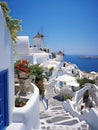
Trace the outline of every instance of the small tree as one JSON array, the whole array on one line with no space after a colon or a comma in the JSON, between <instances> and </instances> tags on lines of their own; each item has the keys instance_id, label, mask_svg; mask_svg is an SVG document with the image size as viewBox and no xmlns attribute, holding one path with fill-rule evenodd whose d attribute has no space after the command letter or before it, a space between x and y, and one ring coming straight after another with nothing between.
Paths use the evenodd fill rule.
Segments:
<instances>
[{"instance_id":1,"label":"small tree","mask_svg":"<svg viewBox=\"0 0 98 130\"><path fill-rule=\"evenodd\" d=\"M44 71L43 67L39 66L38 64L34 65L30 65L28 61L26 60L20 60L22 61L17 61L14 66L15 68L15 73L19 75L19 74L21 71L25 72L29 79L29 77L35 77L35 83L39 89L40 96L41 95L45 96L44 95L45 89L44 87L44 83L43 85L44 78L46 78L46 77L43 72L44 72Z\"/></svg>"},{"instance_id":2,"label":"small tree","mask_svg":"<svg viewBox=\"0 0 98 130\"><path fill-rule=\"evenodd\" d=\"M43 67L42 67L37 64L35 65L30 65L29 69L30 67L30 74L28 75L35 75L35 83L38 83L39 81L43 81L45 77L44 73L43 75L44 70Z\"/></svg>"},{"instance_id":3,"label":"small tree","mask_svg":"<svg viewBox=\"0 0 98 130\"><path fill-rule=\"evenodd\" d=\"M40 95L43 95L44 97L45 88L44 87L44 83L43 85L44 78L46 78L43 72L44 72L44 71L43 67L42 67L37 64L36 65L32 65L28 68L30 68L30 74L28 75L34 75L35 77L35 83L39 89Z\"/></svg>"}]
</instances>

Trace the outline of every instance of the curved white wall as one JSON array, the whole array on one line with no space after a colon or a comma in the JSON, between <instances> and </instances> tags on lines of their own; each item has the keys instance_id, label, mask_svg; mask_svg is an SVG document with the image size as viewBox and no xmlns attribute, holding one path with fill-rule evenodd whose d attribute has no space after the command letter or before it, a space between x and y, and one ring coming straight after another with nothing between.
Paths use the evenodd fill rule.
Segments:
<instances>
[{"instance_id":1,"label":"curved white wall","mask_svg":"<svg viewBox=\"0 0 98 130\"><path fill-rule=\"evenodd\" d=\"M39 105L39 91L37 87L37 85L36 87L33 83L32 85L34 88L34 94L33 92L32 96L25 106L20 108L16 107L14 108L13 115L13 123L16 123L17 126L19 123L23 123L24 125L24 129L22 130L26 130L39 129L40 123L39 110L40 112L39 108L40 110ZM18 128L14 129L15 130L18 130L16 129ZM9 129L12 130L13 130L13 129ZM21 130L23 129L18 129Z\"/></svg>"}]
</instances>

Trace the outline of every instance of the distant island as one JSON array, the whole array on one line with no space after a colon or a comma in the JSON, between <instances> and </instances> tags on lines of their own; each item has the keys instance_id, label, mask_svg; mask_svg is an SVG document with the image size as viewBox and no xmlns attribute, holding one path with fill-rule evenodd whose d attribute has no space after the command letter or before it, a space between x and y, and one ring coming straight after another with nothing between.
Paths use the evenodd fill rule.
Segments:
<instances>
[{"instance_id":1,"label":"distant island","mask_svg":"<svg viewBox=\"0 0 98 130\"><path fill-rule=\"evenodd\" d=\"M98 56L80 56L80 58L91 59L98 59Z\"/></svg>"}]
</instances>

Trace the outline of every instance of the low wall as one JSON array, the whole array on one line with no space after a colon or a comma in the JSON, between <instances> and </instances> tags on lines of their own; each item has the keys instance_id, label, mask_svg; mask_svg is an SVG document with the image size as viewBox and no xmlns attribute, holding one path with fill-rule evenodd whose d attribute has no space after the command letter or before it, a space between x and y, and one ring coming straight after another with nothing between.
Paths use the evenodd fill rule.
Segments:
<instances>
[{"instance_id":1,"label":"low wall","mask_svg":"<svg viewBox=\"0 0 98 130\"><path fill-rule=\"evenodd\" d=\"M39 107L40 109L39 104L39 91L37 87L33 84L32 84L34 88L34 93L33 93L31 98L30 99L26 104L24 107L15 107L13 111L12 121L14 121L11 123L16 123L17 125L16 125L16 129L13 130L17 130L17 127L17 126L19 123L23 123L24 124L24 128L26 129L18 129L19 130L26 130L39 129L40 124L40 120L39 113L40 112Z\"/></svg>"},{"instance_id":2,"label":"low wall","mask_svg":"<svg viewBox=\"0 0 98 130\"><path fill-rule=\"evenodd\" d=\"M98 120L98 113L96 109L92 108L90 109L92 110L86 111L88 110L84 110L82 115L74 109L74 103L72 101L68 100L67 101L63 103L63 106L65 110L66 111L70 113L75 117L78 117L81 121L84 120L88 123L91 129L92 130L98 130L98 122L97 124Z\"/></svg>"}]
</instances>

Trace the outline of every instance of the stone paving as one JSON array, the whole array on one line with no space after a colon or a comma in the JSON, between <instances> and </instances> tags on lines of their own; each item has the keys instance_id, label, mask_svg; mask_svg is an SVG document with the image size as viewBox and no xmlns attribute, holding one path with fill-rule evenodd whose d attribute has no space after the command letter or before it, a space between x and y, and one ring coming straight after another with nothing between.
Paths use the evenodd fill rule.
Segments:
<instances>
[{"instance_id":1,"label":"stone paving","mask_svg":"<svg viewBox=\"0 0 98 130\"><path fill-rule=\"evenodd\" d=\"M48 98L49 106L47 110L44 109L43 111L41 108L40 113L40 130L90 130L88 124L87 125L85 121L81 121L76 117L72 117L72 115L64 110L62 105L63 101L58 98L57 99L57 94L56 96L53 90L55 83L56 82L52 82L49 84L45 85L46 89L46 97Z\"/></svg>"},{"instance_id":2,"label":"stone paving","mask_svg":"<svg viewBox=\"0 0 98 130\"><path fill-rule=\"evenodd\" d=\"M54 91L55 81L53 81L49 84L45 84L45 91L46 89L45 95L48 100L48 103L49 107L60 105L64 102L60 99L61 98L57 96L59 95L56 95Z\"/></svg>"}]
</instances>

